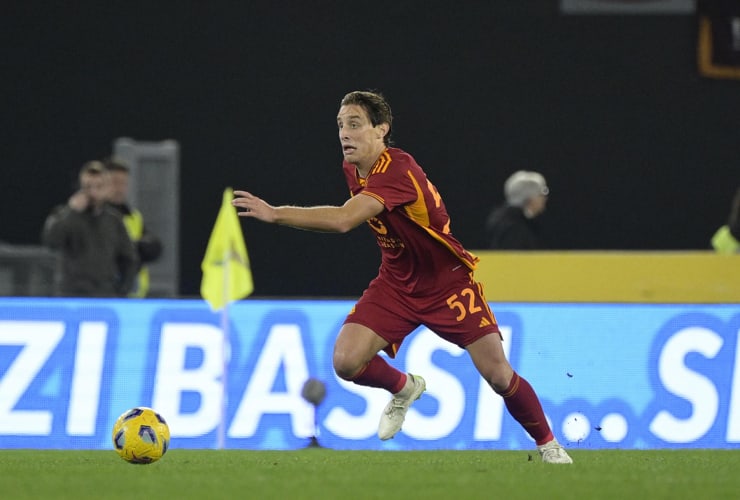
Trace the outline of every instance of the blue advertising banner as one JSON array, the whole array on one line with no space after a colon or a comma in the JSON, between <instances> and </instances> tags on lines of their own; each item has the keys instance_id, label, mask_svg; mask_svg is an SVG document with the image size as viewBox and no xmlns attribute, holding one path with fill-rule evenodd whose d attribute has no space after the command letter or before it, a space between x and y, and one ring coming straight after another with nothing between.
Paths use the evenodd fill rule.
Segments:
<instances>
[{"instance_id":1,"label":"blue advertising banner","mask_svg":"<svg viewBox=\"0 0 740 500\"><path fill-rule=\"evenodd\" d=\"M429 390L409 411L403 431L386 443L376 437L378 419L390 396L385 391L357 386L335 377L331 363L333 341L353 301L242 301L229 307L227 321L199 300L32 299L0 298L0 448L64 448L109 449L111 428L117 416L133 406L152 406L169 421L174 448L294 449L304 447L315 434L323 446L339 449L528 449L534 445L474 369L465 352L422 327L408 337L392 365L424 376ZM572 448L737 448L740 440L740 305L509 304L492 304L503 333L505 349L514 368L534 385L557 437ZM326 384L327 396L316 409L300 396L304 383L311 377Z\"/></svg>"}]
</instances>

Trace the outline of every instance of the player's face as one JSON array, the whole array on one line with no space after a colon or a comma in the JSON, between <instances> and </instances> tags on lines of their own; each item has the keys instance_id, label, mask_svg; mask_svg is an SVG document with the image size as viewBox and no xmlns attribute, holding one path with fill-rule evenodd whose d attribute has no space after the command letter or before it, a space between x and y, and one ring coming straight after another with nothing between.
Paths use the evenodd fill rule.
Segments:
<instances>
[{"instance_id":1,"label":"player's face","mask_svg":"<svg viewBox=\"0 0 740 500\"><path fill-rule=\"evenodd\" d=\"M362 168L372 166L385 148L383 138L387 130L387 126L383 124L373 126L366 112L361 106L354 104L341 106L337 119L340 141L344 157L346 161Z\"/></svg>"}]
</instances>

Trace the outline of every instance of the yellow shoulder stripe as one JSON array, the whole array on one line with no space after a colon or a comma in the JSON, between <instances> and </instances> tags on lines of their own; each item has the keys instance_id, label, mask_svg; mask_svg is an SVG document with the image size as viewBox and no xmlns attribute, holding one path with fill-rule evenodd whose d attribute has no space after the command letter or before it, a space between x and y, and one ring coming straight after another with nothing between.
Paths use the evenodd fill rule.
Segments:
<instances>
[{"instance_id":1,"label":"yellow shoulder stripe","mask_svg":"<svg viewBox=\"0 0 740 500\"><path fill-rule=\"evenodd\" d=\"M391 156L386 149L380 156L371 170L371 174L382 173L386 171L388 167L391 162Z\"/></svg>"}]
</instances>

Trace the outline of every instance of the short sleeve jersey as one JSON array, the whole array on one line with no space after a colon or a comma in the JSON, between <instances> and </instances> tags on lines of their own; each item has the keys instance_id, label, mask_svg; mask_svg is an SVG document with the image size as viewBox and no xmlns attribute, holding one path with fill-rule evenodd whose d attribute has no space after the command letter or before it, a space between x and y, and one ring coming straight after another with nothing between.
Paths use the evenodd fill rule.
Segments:
<instances>
[{"instance_id":1,"label":"short sleeve jersey","mask_svg":"<svg viewBox=\"0 0 740 500\"><path fill-rule=\"evenodd\" d=\"M397 148L387 148L381 155L366 178L360 178L355 166L347 162L343 162L343 168L352 196L361 195L371 196L381 202L385 208L379 215L367 221L375 236L381 251L382 259L378 277L407 293L423 293L436 287L447 271L452 271L464 266L471 270L475 269L478 258L466 250L450 231L450 220L443 201L437 190L411 155Z\"/></svg>"}]
</instances>

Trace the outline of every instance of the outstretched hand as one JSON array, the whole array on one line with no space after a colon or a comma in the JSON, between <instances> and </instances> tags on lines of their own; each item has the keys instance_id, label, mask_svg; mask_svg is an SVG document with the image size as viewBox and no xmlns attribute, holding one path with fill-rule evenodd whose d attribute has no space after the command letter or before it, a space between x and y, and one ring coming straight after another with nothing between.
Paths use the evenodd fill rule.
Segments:
<instances>
[{"instance_id":1,"label":"outstretched hand","mask_svg":"<svg viewBox=\"0 0 740 500\"><path fill-rule=\"evenodd\" d=\"M256 196L248 192L236 190L231 204L238 209L237 214L241 217L251 217L266 222L274 222L275 218L275 208Z\"/></svg>"}]
</instances>

